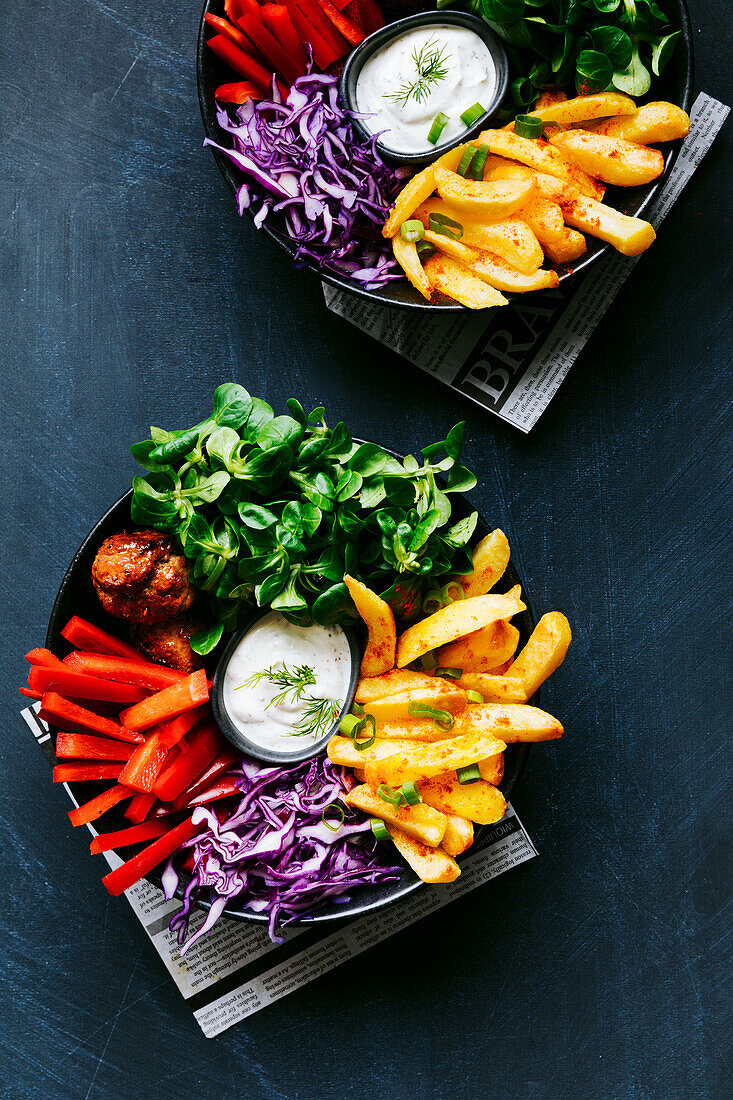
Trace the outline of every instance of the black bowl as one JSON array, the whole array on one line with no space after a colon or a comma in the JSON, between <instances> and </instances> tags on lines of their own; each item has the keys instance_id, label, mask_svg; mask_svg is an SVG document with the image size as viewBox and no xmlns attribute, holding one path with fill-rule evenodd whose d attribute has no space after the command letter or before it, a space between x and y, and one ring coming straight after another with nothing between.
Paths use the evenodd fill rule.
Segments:
<instances>
[{"instance_id":1,"label":"black bowl","mask_svg":"<svg viewBox=\"0 0 733 1100\"><path fill-rule=\"evenodd\" d=\"M652 91L653 99L667 99L688 111L691 103L693 76L693 43L690 19L685 0L668 0L665 10L669 15L672 26L682 31L671 59L660 78L655 79ZM198 36L196 64L199 102L206 135L222 145L228 136L217 125L214 92L218 85L233 80L232 72L205 45L208 29L203 16L208 12L224 16L224 0L205 0ZM355 281L321 268L318 264L309 261L301 265L330 285L362 298L397 308L438 310L445 312L458 312L465 308L441 296L429 304L406 280L396 280L377 290L367 290ZM650 185L631 188L608 188L606 201L622 213L632 216L641 216L647 209L666 177L679 152L680 141L665 145L665 168L661 176ZM602 256L610 246L592 237L588 237L588 248L582 259L557 267L561 284L586 269ZM211 150L215 160L233 195L241 184L242 178L235 166L217 150ZM296 247L288 236L265 222L261 230L292 258Z\"/></svg>"},{"instance_id":2,"label":"black bowl","mask_svg":"<svg viewBox=\"0 0 733 1100\"><path fill-rule=\"evenodd\" d=\"M385 161L418 167L475 136L489 125L492 116L499 107L505 95L509 79L509 61L502 42L485 21L472 14L458 11L433 11L409 16L386 25L369 36L348 56L340 82L340 97L343 104L356 113L356 84L364 65L375 52L388 42L414 27L447 25L463 27L477 34L487 47L494 63L496 74L496 87L484 113L469 127L449 141L438 143L433 150L424 153L398 154L377 141L377 147ZM366 141L372 137L372 133L355 117L354 124Z\"/></svg>"},{"instance_id":3,"label":"black bowl","mask_svg":"<svg viewBox=\"0 0 733 1100\"><path fill-rule=\"evenodd\" d=\"M59 656L64 656L71 648L61 634L62 628L72 615L77 614L120 636L122 621L111 617L102 610L91 582L91 566L98 548L105 538L118 531L134 527L130 517L131 491L127 491L94 526L74 556L64 576L51 612L46 637L46 647ZM392 902L410 893L421 885L421 880L405 865L397 882L360 887L349 902L344 904L331 903L321 909L305 923L321 923L359 915ZM505 753L505 771L501 788L508 799L518 780L529 751L528 744L509 745ZM115 831L130 825L119 808L115 808L94 825L101 832ZM79 803L86 802L109 784L91 783L68 784ZM512 619L520 632L520 647L528 639L535 621L529 604L526 611ZM268 916L240 909L234 904L224 910L225 916L264 923ZM466 499L455 494L452 499L457 519L473 511ZM521 582L510 561L501 586L507 589ZM489 532L489 527L479 518L476 536L481 538ZM161 884L160 874L154 872L145 877L159 888ZM131 847L123 850L122 858L128 859L140 849ZM209 908L209 902L202 900L197 903L200 907ZM476 839L480 838L482 827L476 827ZM57 729L51 727L54 746ZM182 895L184 886L180 885L177 894ZM539 697L537 693L532 701L537 704Z\"/></svg>"}]
</instances>

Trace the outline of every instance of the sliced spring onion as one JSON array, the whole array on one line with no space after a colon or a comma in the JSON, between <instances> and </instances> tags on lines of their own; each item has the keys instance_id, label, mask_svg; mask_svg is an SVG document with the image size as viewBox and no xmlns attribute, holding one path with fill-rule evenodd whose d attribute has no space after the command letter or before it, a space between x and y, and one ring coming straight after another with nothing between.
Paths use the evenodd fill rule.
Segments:
<instances>
[{"instance_id":1,"label":"sliced spring onion","mask_svg":"<svg viewBox=\"0 0 733 1100\"><path fill-rule=\"evenodd\" d=\"M321 815L323 823L330 829L335 832L339 830L345 819L345 814L343 808L336 804L325 807L324 808ZM332 810L340 814L340 819L334 824L325 818L326 812Z\"/></svg>"},{"instance_id":2,"label":"sliced spring onion","mask_svg":"<svg viewBox=\"0 0 733 1100\"><path fill-rule=\"evenodd\" d=\"M433 651L429 651L421 656L420 661L421 659L422 668L429 671L437 667L438 661Z\"/></svg>"},{"instance_id":3,"label":"sliced spring onion","mask_svg":"<svg viewBox=\"0 0 733 1100\"><path fill-rule=\"evenodd\" d=\"M459 241L463 235L463 227L460 222L455 221L447 216L439 213L431 212L428 219L430 230Z\"/></svg>"},{"instance_id":4,"label":"sliced spring onion","mask_svg":"<svg viewBox=\"0 0 733 1100\"><path fill-rule=\"evenodd\" d=\"M469 178L476 181L482 181L485 166L489 151L487 146L482 146L477 149L476 154L472 161L468 175Z\"/></svg>"},{"instance_id":5,"label":"sliced spring onion","mask_svg":"<svg viewBox=\"0 0 733 1100\"><path fill-rule=\"evenodd\" d=\"M385 802L393 806L399 806L402 800L402 794L386 784L380 784L377 788L377 795Z\"/></svg>"},{"instance_id":6,"label":"sliced spring onion","mask_svg":"<svg viewBox=\"0 0 733 1100\"><path fill-rule=\"evenodd\" d=\"M365 711L364 706L355 702L353 702L350 714L360 717L364 716Z\"/></svg>"},{"instance_id":7,"label":"sliced spring onion","mask_svg":"<svg viewBox=\"0 0 733 1100\"><path fill-rule=\"evenodd\" d=\"M376 723L374 717L367 713L357 724L352 735L354 740L354 748L360 752L365 750L373 745L376 739ZM366 731L369 727L371 730L371 735Z\"/></svg>"},{"instance_id":8,"label":"sliced spring onion","mask_svg":"<svg viewBox=\"0 0 733 1100\"><path fill-rule=\"evenodd\" d=\"M464 598L464 590L458 581L453 580L448 582L441 590L441 594L445 603L455 602Z\"/></svg>"},{"instance_id":9,"label":"sliced spring onion","mask_svg":"<svg viewBox=\"0 0 733 1100\"><path fill-rule=\"evenodd\" d=\"M371 828L377 840L381 840L390 839L390 834L384 822L376 817L369 820Z\"/></svg>"},{"instance_id":10,"label":"sliced spring onion","mask_svg":"<svg viewBox=\"0 0 733 1100\"><path fill-rule=\"evenodd\" d=\"M338 729L341 734L348 737L353 737L355 728L360 724L359 718L353 714L346 714L340 721Z\"/></svg>"},{"instance_id":11,"label":"sliced spring onion","mask_svg":"<svg viewBox=\"0 0 733 1100\"><path fill-rule=\"evenodd\" d=\"M440 709L426 704L411 702L408 706L408 712L411 716L420 717L431 718L436 726L443 731L448 732L453 728L455 720L453 715L449 711Z\"/></svg>"},{"instance_id":12,"label":"sliced spring onion","mask_svg":"<svg viewBox=\"0 0 733 1100\"><path fill-rule=\"evenodd\" d=\"M403 240L415 243L419 241L423 238L425 232L423 223L418 219L414 219L403 222L400 228L400 234Z\"/></svg>"},{"instance_id":13,"label":"sliced spring onion","mask_svg":"<svg viewBox=\"0 0 733 1100\"><path fill-rule=\"evenodd\" d=\"M456 170L458 174L465 177L469 174L469 170L477 151L476 146L469 146L464 152Z\"/></svg>"},{"instance_id":14,"label":"sliced spring onion","mask_svg":"<svg viewBox=\"0 0 733 1100\"><path fill-rule=\"evenodd\" d=\"M463 670L455 667L450 667L438 666L435 670L435 676L447 679L456 680L460 679L463 674Z\"/></svg>"},{"instance_id":15,"label":"sliced spring onion","mask_svg":"<svg viewBox=\"0 0 733 1100\"><path fill-rule=\"evenodd\" d=\"M434 145L438 142L442 132L451 117L440 111L433 120L427 138L428 142Z\"/></svg>"},{"instance_id":16,"label":"sliced spring onion","mask_svg":"<svg viewBox=\"0 0 733 1100\"><path fill-rule=\"evenodd\" d=\"M516 115L515 122L515 135L530 139L534 139L541 136L543 125L542 119L536 116L524 114Z\"/></svg>"},{"instance_id":17,"label":"sliced spring onion","mask_svg":"<svg viewBox=\"0 0 733 1100\"><path fill-rule=\"evenodd\" d=\"M418 254L421 260L426 259L435 254L437 250L434 245L424 240L418 242L416 246Z\"/></svg>"},{"instance_id":18,"label":"sliced spring onion","mask_svg":"<svg viewBox=\"0 0 733 1100\"><path fill-rule=\"evenodd\" d=\"M474 104L461 114L461 119L466 127L470 127L474 123L485 113L485 108L478 102L474 103Z\"/></svg>"},{"instance_id":19,"label":"sliced spring onion","mask_svg":"<svg viewBox=\"0 0 733 1100\"><path fill-rule=\"evenodd\" d=\"M464 784L468 784L480 780L481 777L478 765L474 764L459 768L458 768L456 773L459 783Z\"/></svg>"},{"instance_id":20,"label":"sliced spring onion","mask_svg":"<svg viewBox=\"0 0 733 1100\"><path fill-rule=\"evenodd\" d=\"M403 783L400 789L401 796L408 805L417 805L423 801L422 797L416 786L414 781L408 781Z\"/></svg>"},{"instance_id":21,"label":"sliced spring onion","mask_svg":"<svg viewBox=\"0 0 733 1100\"><path fill-rule=\"evenodd\" d=\"M485 700L482 694L477 691L473 690L467 690L467 698L469 703L479 704L483 704Z\"/></svg>"}]
</instances>

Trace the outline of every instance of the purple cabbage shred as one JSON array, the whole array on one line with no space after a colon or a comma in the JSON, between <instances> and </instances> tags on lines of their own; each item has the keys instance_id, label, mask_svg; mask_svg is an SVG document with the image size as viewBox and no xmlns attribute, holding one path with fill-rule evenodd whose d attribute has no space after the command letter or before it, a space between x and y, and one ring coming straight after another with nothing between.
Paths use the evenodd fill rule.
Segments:
<instances>
[{"instance_id":1,"label":"purple cabbage shred","mask_svg":"<svg viewBox=\"0 0 733 1100\"><path fill-rule=\"evenodd\" d=\"M208 139L204 142L226 155L247 177L237 191L238 212L251 211L257 229L267 220L275 229L283 229L296 244L295 263L310 261L356 280L371 290L403 275L380 231L403 180L406 172L386 166L376 149L377 136L367 141L355 130L351 115L338 105L338 77L309 72L295 80L284 103L274 76L270 99L256 104L250 99L231 116L223 106L217 105L217 122L233 140L230 148Z\"/></svg>"},{"instance_id":2,"label":"purple cabbage shred","mask_svg":"<svg viewBox=\"0 0 733 1100\"><path fill-rule=\"evenodd\" d=\"M340 797L348 789L344 771L323 755L289 767L262 766L246 759L232 772L243 795L237 806L222 822L212 810L201 806L194 811L194 823L206 824L206 829L182 847L176 855L191 849L194 869L183 893L183 906L171 921L170 930L177 932L182 955L198 939L210 931L229 902L241 908L267 914L269 935L274 942L283 942L279 931L295 919L308 919L314 911L329 901L340 903L350 900L351 891L361 886L399 880L400 868L381 861L368 819L345 806ZM186 940L191 911L204 890L209 892L210 908L202 925ZM165 898L173 898L180 880L172 858L162 874Z\"/></svg>"}]
</instances>

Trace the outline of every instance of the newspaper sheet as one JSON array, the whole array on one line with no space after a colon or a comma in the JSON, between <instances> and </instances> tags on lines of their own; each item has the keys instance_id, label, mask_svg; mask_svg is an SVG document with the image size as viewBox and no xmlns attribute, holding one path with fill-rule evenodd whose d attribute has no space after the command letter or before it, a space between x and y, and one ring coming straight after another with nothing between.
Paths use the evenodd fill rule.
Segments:
<instances>
[{"instance_id":1,"label":"newspaper sheet","mask_svg":"<svg viewBox=\"0 0 733 1100\"><path fill-rule=\"evenodd\" d=\"M641 257L630 259L610 250L590 271L553 291L514 299L510 306L488 311L433 315L381 306L323 284L323 292L328 308L466 397L527 434L550 403L592 333ZM714 141L729 112L729 107L701 92L691 109L691 128L671 172L646 215L657 230Z\"/></svg>"},{"instance_id":2,"label":"newspaper sheet","mask_svg":"<svg viewBox=\"0 0 733 1100\"><path fill-rule=\"evenodd\" d=\"M391 905L362 917L326 924L315 924L288 931L282 944L272 944L263 925L223 918L181 958L175 936L169 930L170 920L181 904L176 900L166 901L161 891L144 879L126 892L126 898L206 1036L212 1039L228 1028L341 964L513 867L533 858L537 852L511 805L503 820L485 829L470 856L461 860L462 875L452 884L420 889ZM38 716L39 703L23 711L21 715L52 765L56 762L48 727ZM203 911L194 912L190 927L194 932L206 918ZM113 852L103 854L111 868L123 861ZM72 804L77 804L68 785L64 785ZM86 826L96 836L93 825Z\"/></svg>"}]
</instances>

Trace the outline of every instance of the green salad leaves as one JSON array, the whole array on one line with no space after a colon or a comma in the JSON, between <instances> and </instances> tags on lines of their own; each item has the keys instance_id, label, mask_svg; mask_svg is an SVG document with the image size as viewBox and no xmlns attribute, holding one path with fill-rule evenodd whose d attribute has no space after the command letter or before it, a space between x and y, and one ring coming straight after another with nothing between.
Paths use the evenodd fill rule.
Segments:
<instances>
[{"instance_id":1,"label":"green salad leaves","mask_svg":"<svg viewBox=\"0 0 733 1100\"><path fill-rule=\"evenodd\" d=\"M358 617L342 577L348 572L382 595L401 619L418 616L425 594L436 587L436 578L470 571L471 562L467 547L478 521L476 512L452 522L451 494L470 490L477 480L460 462L464 424L454 426L443 441L423 448L420 459L410 455L400 462L374 443L355 443L345 422L328 428L322 406L307 415L297 399L287 400L288 415L276 416L270 405L230 382L216 389L211 416L193 427L173 432L151 427L151 438L130 447L133 456L149 473L133 480L132 521L173 534L190 562L191 583L210 596L215 624L193 639L198 652L207 653L256 606L282 611L292 622L329 624ZM442 474L446 480L442 489L435 478Z\"/></svg>"},{"instance_id":2,"label":"green salad leaves","mask_svg":"<svg viewBox=\"0 0 733 1100\"><path fill-rule=\"evenodd\" d=\"M649 90L653 74L658 77L671 56L680 31L673 31L663 10L652 0L470 0L470 9L483 17L507 45L516 75L510 87L516 108L523 110L532 106L543 88L558 86L585 94L613 89L635 97L644 96ZM437 0L438 9L448 6L453 0Z\"/></svg>"}]
</instances>

